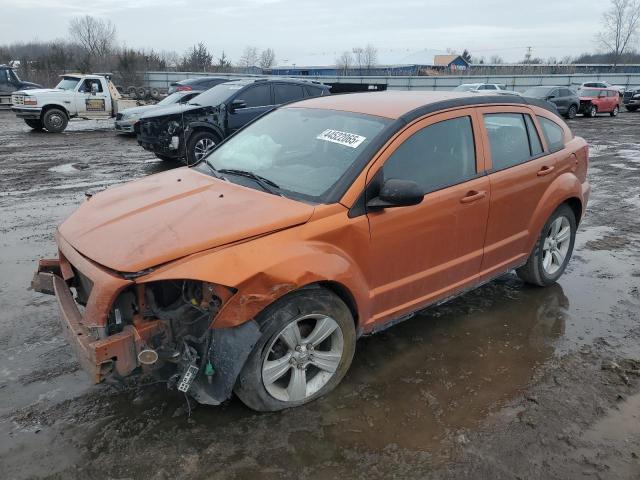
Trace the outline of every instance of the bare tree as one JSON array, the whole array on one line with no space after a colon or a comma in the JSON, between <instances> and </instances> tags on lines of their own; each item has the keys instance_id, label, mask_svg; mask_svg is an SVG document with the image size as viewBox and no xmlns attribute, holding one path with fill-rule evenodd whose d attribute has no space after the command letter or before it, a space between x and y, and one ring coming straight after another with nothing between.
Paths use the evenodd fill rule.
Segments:
<instances>
[{"instance_id":1,"label":"bare tree","mask_svg":"<svg viewBox=\"0 0 640 480\"><path fill-rule=\"evenodd\" d=\"M255 47L247 46L244 50L242 55L238 61L238 66L240 67L247 68L252 67L257 65L259 60L258 53L258 49Z\"/></svg>"},{"instance_id":2,"label":"bare tree","mask_svg":"<svg viewBox=\"0 0 640 480\"><path fill-rule=\"evenodd\" d=\"M76 17L71 20L69 26L69 33L73 41L81 46L83 53L83 57L80 65L83 70L88 71L100 61L104 62L113 49L116 36L116 26L109 20L100 19L87 15L79 17Z\"/></svg>"},{"instance_id":3,"label":"bare tree","mask_svg":"<svg viewBox=\"0 0 640 480\"><path fill-rule=\"evenodd\" d=\"M365 55L364 50L362 47L354 47L352 50L353 57L355 66L357 66L360 75L362 75L362 70L364 66L364 59Z\"/></svg>"},{"instance_id":4,"label":"bare tree","mask_svg":"<svg viewBox=\"0 0 640 480\"><path fill-rule=\"evenodd\" d=\"M349 70L353 64L353 57L350 51L344 51L339 58L336 59L336 66L339 73L340 74L345 76L349 74Z\"/></svg>"},{"instance_id":5,"label":"bare tree","mask_svg":"<svg viewBox=\"0 0 640 480\"><path fill-rule=\"evenodd\" d=\"M598 36L598 40L601 46L610 51L613 56L613 62L615 67L622 57L636 41L639 27L640 27L640 0L611 0L611 6L604 14L602 20L602 29Z\"/></svg>"},{"instance_id":6,"label":"bare tree","mask_svg":"<svg viewBox=\"0 0 640 480\"><path fill-rule=\"evenodd\" d=\"M499 65L497 64L502 64L504 63L504 59L499 55L492 55L490 58L489 63Z\"/></svg>"},{"instance_id":7,"label":"bare tree","mask_svg":"<svg viewBox=\"0 0 640 480\"><path fill-rule=\"evenodd\" d=\"M368 44L363 50L363 59L364 65L368 71L369 70L376 66L378 61L378 53L376 48L372 44Z\"/></svg>"},{"instance_id":8,"label":"bare tree","mask_svg":"<svg viewBox=\"0 0 640 480\"><path fill-rule=\"evenodd\" d=\"M260 55L259 62L259 66L263 69L268 69L274 66L276 62L276 59L274 50L270 48L266 48L268 49L262 51Z\"/></svg>"}]
</instances>

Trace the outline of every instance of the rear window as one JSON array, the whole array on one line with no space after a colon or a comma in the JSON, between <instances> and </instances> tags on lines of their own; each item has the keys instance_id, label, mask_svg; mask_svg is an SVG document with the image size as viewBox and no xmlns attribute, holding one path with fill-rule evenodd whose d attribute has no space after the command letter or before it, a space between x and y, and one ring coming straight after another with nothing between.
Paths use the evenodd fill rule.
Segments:
<instances>
[{"instance_id":1,"label":"rear window","mask_svg":"<svg viewBox=\"0 0 640 480\"><path fill-rule=\"evenodd\" d=\"M544 117L537 117L540 123L548 145L551 152L559 151L564 148L564 130L559 125L552 121Z\"/></svg>"}]
</instances>

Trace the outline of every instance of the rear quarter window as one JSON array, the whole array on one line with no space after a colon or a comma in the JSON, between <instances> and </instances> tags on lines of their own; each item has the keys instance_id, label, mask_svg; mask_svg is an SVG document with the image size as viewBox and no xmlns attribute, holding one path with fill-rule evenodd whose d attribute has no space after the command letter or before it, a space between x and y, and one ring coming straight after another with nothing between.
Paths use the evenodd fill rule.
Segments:
<instances>
[{"instance_id":1,"label":"rear quarter window","mask_svg":"<svg viewBox=\"0 0 640 480\"><path fill-rule=\"evenodd\" d=\"M560 150L564 148L564 130L557 124L551 120L544 117L538 117L541 126L548 145L551 152L555 152Z\"/></svg>"}]
</instances>

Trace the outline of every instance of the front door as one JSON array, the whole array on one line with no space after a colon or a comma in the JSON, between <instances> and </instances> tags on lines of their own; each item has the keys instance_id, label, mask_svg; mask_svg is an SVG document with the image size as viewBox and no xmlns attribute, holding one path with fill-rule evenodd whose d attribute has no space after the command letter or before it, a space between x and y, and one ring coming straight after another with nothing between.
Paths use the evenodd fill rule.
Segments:
<instances>
[{"instance_id":1,"label":"front door","mask_svg":"<svg viewBox=\"0 0 640 480\"><path fill-rule=\"evenodd\" d=\"M270 85L266 83L258 83L250 86L240 92L234 99L244 103L244 107L231 109L228 116L228 129L230 134L241 128L254 119L274 107Z\"/></svg>"},{"instance_id":2,"label":"front door","mask_svg":"<svg viewBox=\"0 0 640 480\"><path fill-rule=\"evenodd\" d=\"M99 79L85 79L78 84L75 95L75 104L78 116L86 118L95 118L97 119L111 117L111 112L110 95L108 91L104 91L102 83Z\"/></svg>"},{"instance_id":3,"label":"front door","mask_svg":"<svg viewBox=\"0 0 640 480\"><path fill-rule=\"evenodd\" d=\"M489 181L484 172L482 145L477 134L477 118L473 109L462 109L429 117L415 124L402 133L369 171L368 180L381 184L386 179L414 180L424 190L424 200L418 205L367 212L370 228L369 276L372 288L373 323L385 322L452 294L478 279L481 264L485 231L489 209Z\"/></svg>"}]
</instances>

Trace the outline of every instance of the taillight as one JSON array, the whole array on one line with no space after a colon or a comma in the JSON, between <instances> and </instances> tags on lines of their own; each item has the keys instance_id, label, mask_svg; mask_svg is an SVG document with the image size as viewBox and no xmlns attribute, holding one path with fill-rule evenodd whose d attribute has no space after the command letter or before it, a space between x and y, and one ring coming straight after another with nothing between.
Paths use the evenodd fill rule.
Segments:
<instances>
[{"instance_id":1,"label":"taillight","mask_svg":"<svg viewBox=\"0 0 640 480\"><path fill-rule=\"evenodd\" d=\"M187 85L180 85L175 89L178 91L191 91L192 89L192 87Z\"/></svg>"}]
</instances>

